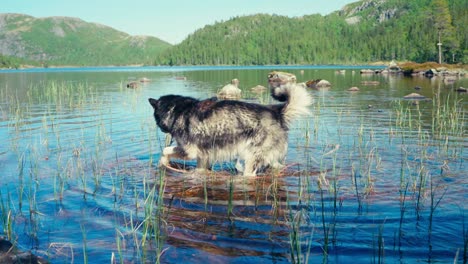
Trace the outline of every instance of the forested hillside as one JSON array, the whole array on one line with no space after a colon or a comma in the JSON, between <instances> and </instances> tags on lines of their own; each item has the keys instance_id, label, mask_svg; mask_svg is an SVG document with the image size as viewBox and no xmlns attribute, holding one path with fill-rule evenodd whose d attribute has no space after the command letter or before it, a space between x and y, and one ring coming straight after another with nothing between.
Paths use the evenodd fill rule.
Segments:
<instances>
[{"instance_id":1,"label":"forested hillside","mask_svg":"<svg viewBox=\"0 0 468 264\"><path fill-rule=\"evenodd\" d=\"M262 14L242 17L235 17L227 21L208 25L190 35L180 44L170 49L155 60L155 64L180 65L200 65L204 64L217 65L314 64L360 63L394 59L399 60L409 60L418 62L438 60L438 40L440 35L442 46L443 61L449 63L468 63L468 30L468 0L366 0L356 2L346 6L341 10L326 16L314 15L292 18L283 16Z\"/></svg>"},{"instance_id":2,"label":"forested hillside","mask_svg":"<svg viewBox=\"0 0 468 264\"><path fill-rule=\"evenodd\" d=\"M468 0L362 0L345 6L340 10L325 16L314 14L295 18L268 14L261 14L232 18L227 21L205 26L191 34L179 45L173 46L155 37L141 36L132 36L103 25L86 22L76 18L58 17L38 18L17 14L0 14L0 67L5 68L28 64L40 66L59 65L87 66L94 65L119 65L142 64L169 65L256 65L279 64L353 64L392 60L421 62L430 61L438 61L439 55L437 43L441 41L441 60L446 63L468 63Z\"/></svg>"},{"instance_id":3,"label":"forested hillside","mask_svg":"<svg viewBox=\"0 0 468 264\"><path fill-rule=\"evenodd\" d=\"M156 56L171 45L155 37L139 36L132 36L103 25L86 22L77 18L59 17L37 18L25 15L15 14L0 14L0 56L0 64L7 65L14 67L20 61L28 61L33 64L48 65L117 65L140 64L151 64Z\"/></svg>"}]
</instances>

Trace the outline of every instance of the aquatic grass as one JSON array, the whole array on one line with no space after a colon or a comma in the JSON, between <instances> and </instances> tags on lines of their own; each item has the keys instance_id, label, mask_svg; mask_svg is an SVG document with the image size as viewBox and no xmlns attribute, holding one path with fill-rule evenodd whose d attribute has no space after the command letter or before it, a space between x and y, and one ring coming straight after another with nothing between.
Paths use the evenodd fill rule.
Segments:
<instances>
[{"instance_id":1,"label":"aquatic grass","mask_svg":"<svg viewBox=\"0 0 468 264\"><path fill-rule=\"evenodd\" d=\"M454 137L457 138L463 138L466 132L465 113L463 109L462 99L458 99L456 94L452 100L450 92L443 99L439 89L438 88L434 96L432 111L432 134L438 138L443 140L439 141L442 149L447 155L455 158L461 154L463 148L456 148L457 144L451 144L450 139ZM456 146L451 150L452 145Z\"/></svg>"},{"instance_id":2,"label":"aquatic grass","mask_svg":"<svg viewBox=\"0 0 468 264\"><path fill-rule=\"evenodd\" d=\"M97 88L85 82L81 82L51 81L43 81L32 85L31 84L27 92L27 97L30 101L30 105L38 103L47 104L55 106L56 110L60 110L66 107L66 108L73 109L80 108L87 102L96 102Z\"/></svg>"},{"instance_id":3,"label":"aquatic grass","mask_svg":"<svg viewBox=\"0 0 468 264\"><path fill-rule=\"evenodd\" d=\"M86 229L84 225L84 223L80 223L80 227L82 234L82 241L83 259L83 263L86 264L88 263L88 256L87 251L88 253L87 246L87 238Z\"/></svg>"},{"instance_id":4,"label":"aquatic grass","mask_svg":"<svg viewBox=\"0 0 468 264\"><path fill-rule=\"evenodd\" d=\"M462 210L461 214L462 220L462 233L463 239L462 237L463 243L463 263L468 263L468 229L466 225L466 218L464 213ZM457 257L456 259L458 259Z\"/></svg>"},{"instance_id":5,"label":"aquatic grass","mask_svg":"<svg viewBox=\"0 0 468 264\"><path fill-rule=\"evenodd\" d=\"M374 256L373 263L379 263L377 264L385 263L384 259L385 255L385 241L383 236L384 232L383 233L384 228L385 220L383 223L379 225L377 239L377 247L378 248L374 249ZM377 258L376 260L376 256L375 251L377 251Z\"/></svg>"},{"instance_id":6,"label":"aquatic grass","mask_svg":"<svg viewBox=\"0 0 468 264\"><path fill-rule=\"evenodd\" d=\"M0 207L1 211L0 213L0 217L2 221L3 233L6 234L6 238L9 240L13 240L13 218L11 206L11 197L9 192L8 191L7 197L8 197L7 201L5 201L2 193L0 188Z\"/></svg>"},{"instance_id":7,"label":"aquatic grass","mask_svg":"<svg viewBox=\"0 0 468 264\"><path fill-rule=\"evenodd\" d=\"M429 250L428 257L428 261L430 264L432 257L432 248L433 250L432 241L432 237L433 219L435 211L444 197L448 189L449 188L445 187L442 194L437 198L436 197L436 191L433 180L431 175L430 182L430 209L429 218L428 223L429 221L428 232L428 244Z\"/></svg>"},{"instance_id":8,"label":"aquatic grass","mask_svg":"<svg viewBox=\"0 0 468 264\"><path fill-rule=\"evenodd\" d=\"M314 228L313 226L309 232L303 232L301 226L307 222L307 214L305 210L301 209L293 213L294 211L288 201L289 220L287 221L290 230L289 235L290 257L292 263L309 263L309 259L311 251L312 241L313 236L314 232ZM307 231L311 227L307 224ZM309 236L305 238L305 242L304 237L308 235ZM303 247L305 247L305 253ZM289 201L289 198L286 200Z\"/></svg>"},{"instance_id":9,"label":"aquatic grass","mask_svg":"<svg viewBox=\"0 0 468 264\"><path fill-rule=\"evenodd\" d=\"M400 191L400 217L399 221L398 238L398 250L400 253L401 255L401 250L403 231L403 226L405 215L406 209L407 209L405 204L407 196L408 184L408 182L405 187L404 191L403 193L401 188Z\"/></svg>"},{"instance_id":10,"label":"aquatic grass","mask_svg":"<svg viewBox=\"0 0 468 264\"><path fill-rule=\"evenodd\" d=\"M124 262L123 250L125 249L125 238L121 231L117 228L115 229L116 235L116 239L115 237L117 250L119 261L119 263L123 264ZM111 263L116 263L114 252L112 252L111 261Z\"/></svg>"},{"instance_id":11,"label":"aquatic grass","mask_svg":"<svg viewBox=\"0 0 468 264\"><path fill-rule=\"evenodd\" d=\"M62 160L63 156L62 154L58 154L56 158L56 165L54 177L53 182L54 196L56 201L62 202L64 194L66 181L66 173L64 173L65 170L62 165Z\"/></svg>"},{"instance_id":12,"label":"aquatic grass","mask_svg":"<svg viewBox=\"0 0 468 264\"><path fill-rule=\"evenodd\" d=\"M325 201L324 194L325 190L323 189L322 184L319 180L317 183L318 187L318 190L320 194L321 215L322 228L323 232L323 243L322 247L324 256L328 256L329 250L329 240L330 224L326 225L325 208Z\"/></svg>"},{"instance_id":13,"label":"aquatic grass","mask_svg":"<svg viewBox=\"0 0 468 264\"><path fill-rule=\"evenodd\" d=\"M417 190L416 211L417 217L419 220L422 203L422 200L425 192L426 184L429 173L424 167L420 167L417 174L418 175Z\"/></svg>"},{"instance_id":14,"label":"aquatic grass","mask_svg":"<svg viewBox=\"0 0 468 264\"><path fill-rule=\"evenodd\" d=\"M353 164L352 166L351 173L351 177L352 185L354 186L356 198L357 199L358 211L359 212L361 212L362 208L362 204L361 195L359 192L358 181L358 172L354 166Z\"/></svg>"}]
</instances>

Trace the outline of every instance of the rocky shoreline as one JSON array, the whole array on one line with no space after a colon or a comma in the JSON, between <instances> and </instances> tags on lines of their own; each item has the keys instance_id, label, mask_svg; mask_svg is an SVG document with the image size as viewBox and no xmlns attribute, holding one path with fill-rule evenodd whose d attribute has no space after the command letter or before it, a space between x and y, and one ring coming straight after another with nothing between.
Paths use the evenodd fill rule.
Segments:
<instances>
[{"instance_id":1,"label":"rocky shoreline","mask_svg":"<svg viewBox=\"0 0 468 264\"><path fill-rule=\"evenodd\" d=\"M440 64L433 62L420 63L408 62L398 63L394 61L391 61L386 68L377 70L371 69L364 69L359 72L362 74L401 74L407 76L424 76L428 77L439 76L448 76L459 77L468 75L468 66L461 64Z\"/></svg>"}]
</instances>

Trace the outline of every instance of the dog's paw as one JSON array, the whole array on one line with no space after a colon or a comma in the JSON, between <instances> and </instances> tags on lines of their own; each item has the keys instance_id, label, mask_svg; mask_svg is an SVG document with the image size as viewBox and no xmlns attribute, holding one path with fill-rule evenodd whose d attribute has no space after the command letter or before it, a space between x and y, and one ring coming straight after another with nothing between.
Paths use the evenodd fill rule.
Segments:
<instances>
[{"instance_id":1,"label":"dog's paw","mask_svg":"<svg viewBox=\"0 0 468 264\"><path fill-rule=\"evenodd\" d=\"M243 177L256 177L256 174L257 170L256 169L252 171L250 170L244 170L243 173Z\"/></svg>"},{"instance_id":2,"label":"dog's paw","mask_svg":"<svg viewBox=\"0 0 468 264\"><path fill-rule=\"evenodd\" d=\"M209 171L208 170L207 168L198 168L198 167L194 169L194 172L197 174L205 174Z\"/></svg>"},{"instance_id":3,"label":"dog's paw","mask_svg":"<svg viewBox=\"0 0 468 264\"><path fill-rule=\"evenodd\" d=\"M275 170L281 170L286 167L285 165L278 162L275 162L271 164L271 168Z\"/></svg>"},{"instance_id":4,"label":"dog's paw","mask_svg":"<svg viewBox=\"0 0 468 264\"><path fill-rule=\"evenodd\" d=\"M162 156L161 157L159 162L159 166L166 166L166 168L169 164L169 157L165 155L164 155Z\"/></svg>"},{"instance_id":5,"label":"dog's paw","mask_svg":"<svg viewBox=\"0 0 468 264\"><path fill-rule=\"evenodd\" d=\"M175 146L170 146L172 147L165 147L163 150L163 155L166 156L173 155L175 152Z\"/></svg>"}]
</instances>

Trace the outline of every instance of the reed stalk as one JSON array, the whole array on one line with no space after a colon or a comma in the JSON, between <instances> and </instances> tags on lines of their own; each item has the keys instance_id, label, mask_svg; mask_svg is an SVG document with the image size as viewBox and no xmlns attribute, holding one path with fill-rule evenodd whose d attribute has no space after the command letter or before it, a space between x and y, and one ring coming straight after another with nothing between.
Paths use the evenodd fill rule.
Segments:
<instances>
[{"instance_id":1,"label":"reed stalk","mask_svg":"<svg viewBox=\"0 0 468 264\"><path fill-rule=\"evenodd\" d=\"M328 252L329 246L329 225L326 224L325 209L324 188L323 190L322 185L319 180L318 183L318 188L320 193L321 203L321 214L322 226L324 237L324 242L323 247L324 257L327 256L328 256L329 250Z\"/></svg>"},{"instance_id":2,"label":"reed stalk","mask_svg":"<svg viewBox=\"0 0 468 264\"><path fill-rule=\"evenodd\" d=\"M429 216L428 237L428 243L429 251L428 258L429 264L432 260L432 236L433 218L435 211L439 205L441 201L445 195L448 189L449 188L445 188L444 191L439 198L436 199L436 195L432 178L431 176L430 183L430 212Z\"/></svg>"},{"instance_id":3,"label":"reed stalk","mask_svg":"<svg viewBox=\"0 0 468 264\"><path fill-rule=\"evenodd\" d=\"M87 244L87 238L86 231L85 227L83 223L80 223L80 226L82 234L83 239L82 243L83 257L83 263L86 264L88 263Z\"/></svg>"}]
</instances>

